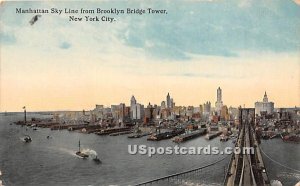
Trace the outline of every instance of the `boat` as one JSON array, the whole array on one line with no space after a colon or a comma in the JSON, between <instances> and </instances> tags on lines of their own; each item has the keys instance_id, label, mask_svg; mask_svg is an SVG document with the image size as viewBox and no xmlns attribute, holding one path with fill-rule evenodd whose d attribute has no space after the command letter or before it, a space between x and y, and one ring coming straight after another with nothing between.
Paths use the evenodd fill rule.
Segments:
<instances>
[{"instance_id":1,"label":"boat","mask_svg":"<svg viewBox=\"0 0 300 186\"><path fill-rule=\"evenodd\" d=\"M26 136L22 139L27 143L28 143L32 141L31 137L28 135L24 135Z\"/></svg>"},{"instance_id":2,"label":"boat","mask_svg":"<svg viewBox=\"0 0 300 186\"><path fill-rule=\"evenodd\" d=\"M298 135L287 135L285 136L281 139L285 142L300 143L300 136Z\"/></svg>"},{"instance_id":3,"label":"boat","mask_svg":"<svg viewBox=\"0 0 300 186\"><path fill-rule=\"evenodd\" d=\"M93 160L94 162L98 164L102 163L100 159L96 156Z\"/></svg>"},{"instance_id":4,"label":"boat","mask_svg":"<svg viewBox=\"0 0 300 186\"><path fill-rule=\"evenodd\" d=\"M79 149L76 153L77 156L84 158L84 159L89 157L89 155L82 152L81 153L80 143L80 139L79 141Z\"/></svg>"},{"instance_id":5,"label":"boat","mask_svg":"<svg viewBox=\"0 0 300 186\"><path fill-rule=\"evenodd\" d=\"M226 142L227 140L228 142L229 137L225 135L222 134L220 137L220 141Z\"/></svg>"}]
</instances>

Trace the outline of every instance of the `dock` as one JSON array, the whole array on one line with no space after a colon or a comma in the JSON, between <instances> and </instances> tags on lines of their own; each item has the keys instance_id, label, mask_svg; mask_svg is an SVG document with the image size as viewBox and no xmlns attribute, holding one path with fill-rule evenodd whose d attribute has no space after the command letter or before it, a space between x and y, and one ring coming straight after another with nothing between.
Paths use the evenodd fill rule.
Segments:
<instances>
[{"instance_id":1,"label":"dock","mask_svg":"<svg viewBox=\"0 0 300 186\"><path fill-rule=\"evenodd\" d=\"M130 135L128 135L128 138L140 138L151 134L148 132L144 132L146 133L134 133Z\"/></svg>"},{"instance_id":2,"label":"dock","mask_svg":"<svg viewBox=\"0 0 300 186\"><path fill-rule=\"evenodd\" d=\"M123 132L118 132L109 134L109 136L117 136L122 135L134 133L131 131L121 131Z\"/></svg>"},{"instance_id":3,"label":"dock","mask_svg":"<svg viewBox=\"0 0 300 186\"><path fill-rule=\"evenodd\" d=\"M169 139L182 134L186 131L183 129L177 129L175 130L162 133L159 133L153 134L147 138L147 140L154 141L161 141L159 140Z\"/></svg>"},{"instance_id":4,"label":"dock","mask_svg":"<svg viewBox=\"0 0 300 186\"><path fill-rule=\"evenodd\" d=\"M205 132L208 130L204 129L199 129L201 130L196 130L189 133L183 134L178 136L173 139L173 141L178 143L190 140L203 135L207 133Z\"/></svg>"},{"instance_id":5,"label":"dock","mask_svg":"<svg viewBox=\"0 0 300 186\"><path fill-rule=\"evenodd\" d=\"M95 134L100 135L108 135L112 133L116 133L120 132L129 131L132 129L128 127L122 127L120 128L116 128L102 129L101 131L97 132L95 132Z\"/></svg>"},{"instance_id":6,"label":"dock","mask_svg":"<svg viewBox=\"0 0 300 186\"><path fill-rule=\"evenodd\" d=\"M211 133L207 134L205 138L208 140L214 139L216 137L222 134L222 133L220 130L219 132Z\"/></svg>"}]
</instances>

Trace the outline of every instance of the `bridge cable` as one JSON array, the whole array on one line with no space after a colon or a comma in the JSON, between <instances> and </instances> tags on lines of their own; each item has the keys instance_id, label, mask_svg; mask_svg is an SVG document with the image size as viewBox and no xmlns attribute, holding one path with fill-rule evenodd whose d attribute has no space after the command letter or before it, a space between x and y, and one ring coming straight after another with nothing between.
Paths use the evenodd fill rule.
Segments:
<instances>
[{"instance_id":1,"label":"bridge cable","mask_svg":"<svg viewBox=\"0 0 300 186\"><path fill-rule=\"evenodd\" d=\"M282 164L279 162L273 159L265 153L262 149L263 148L260 148L261 152L269 159L275 163L281 166L294 171L297 172L299 172L300 174L300 170L295 169Z\"/></svg>"},{"instance_id":2,"label":"bridge cable","mask_svg":"<svg viewBox=\"0 0 300 186\"><path fill-rule=\"evenodd\" d=\"M190 170L185 171L178 173L173 174L166 176L155 179L141 183L137 184L135 184L135 186L142 185L143 185L154 182L156 181L165 179L181 175L196 171L196 170L200 170L214 165L222 161L228 157L230 156L226 155L225 157L221 159L207 165L200 167Z\"/></svg>"}]
</instances>

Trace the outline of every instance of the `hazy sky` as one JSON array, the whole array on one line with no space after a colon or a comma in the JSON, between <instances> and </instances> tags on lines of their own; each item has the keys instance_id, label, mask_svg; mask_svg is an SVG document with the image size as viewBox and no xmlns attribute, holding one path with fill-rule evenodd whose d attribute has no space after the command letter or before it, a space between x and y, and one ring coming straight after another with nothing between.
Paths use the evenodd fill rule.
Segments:
<instances>
[{"instance_id":1,"label":"hazy sky","mask_svg":"<svg viewBox=\"0 0 300 186\"><path fill-rule=\"evenodd\" d=\"M145 104L149 102L159 104L170 93L177 105L192 105L197 106L207 101L216 102L216 91L219 86L223 89L223 103L229 106L245 105L254 108L254 102L262 99L266 90L270 101L275 102L275 107L287 107L300 106L300 2L291 0L204 0L160 1L142 1L62 2L2 2L0 10L1 68L0 111L21 111L25 104L29 110L73 110L92 109L95 104L111 105L123 102L127 104L133 94L139 102ZM98 22L68 22L68 15L45 14L32 26L28 23L34 14L16 14L16 8L57 8L61 9L68 8L78 9L83 8L93 9L98 8L107 9L146 8L167 9L168 15L111 15L117 19L114 23Z\"/></svg>"}]
</instances>

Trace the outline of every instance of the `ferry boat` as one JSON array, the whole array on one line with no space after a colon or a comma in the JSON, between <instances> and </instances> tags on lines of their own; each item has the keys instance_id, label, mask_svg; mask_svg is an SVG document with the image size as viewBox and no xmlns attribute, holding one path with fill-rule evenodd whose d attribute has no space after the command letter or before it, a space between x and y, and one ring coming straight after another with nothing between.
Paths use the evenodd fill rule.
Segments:
<instances>
[{"instance_id":1,"label":"ferry boat","mask_svg":"<svg viewBox=\"0 0 300 186\"><path fill-rule=\"evenodd\" d=\"M76 153L77 156L84 158L88 158L89 156L89 155L82 152L81 153L80 143L80 139L79 141L79 149Z\"/></svg>"},{"instance_id":2,"label":"ferry boat","mask_svg":"<svg viewBox=\"0 0 300 186\"><path fill-rule=\"evenodd\" d=\"M220 141L226 142L227 140L228 142L229 137L223 134L220 136Z\"/></svg>"},{"instance_id":3,"label":"ferry boat","mask_svg":"<svg viewBox=\"0 0 300 186\"><path fill-rule=\"evenodd\" d=\"M28 143L32 141L31 137L28 135L27 135L22 139L27 143Z\"/></svg>"}]
</instances>

